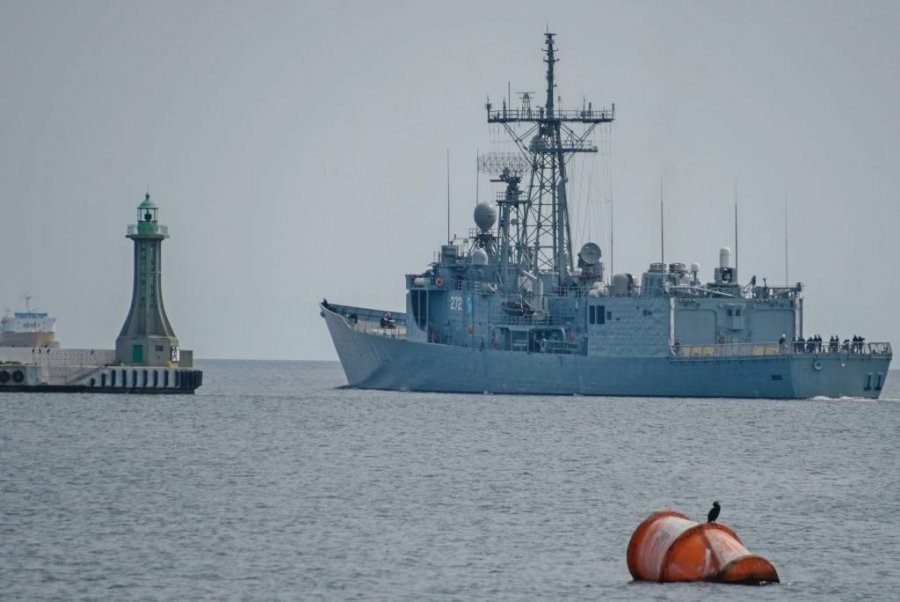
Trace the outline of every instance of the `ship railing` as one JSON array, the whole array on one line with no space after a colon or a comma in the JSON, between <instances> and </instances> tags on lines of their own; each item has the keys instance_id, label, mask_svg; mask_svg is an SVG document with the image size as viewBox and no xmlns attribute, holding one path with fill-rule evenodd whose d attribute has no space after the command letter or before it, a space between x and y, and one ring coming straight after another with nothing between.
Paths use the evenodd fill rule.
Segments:
<instances>
[{"instance_id":1,"label":"ship railing","mask_svg":"<svg viewBox=\"0 0 900 602\"><path fill-rule=\"evenodd\" d=\"M375 334L392 338L405 338L407 330L407 315L404 313L332 304L328 304L328 309L340 315L348 326L352 329L369 334Z\"/></svg>"},{"instance_id":2,"label":"ship railing","mask_svg":"<svg viewBox=\"0 0 900 602\"><path fill-rule=\"evenodd\" d=\"M546 353L561 354L581 354L581 346L579 343L560 340L546 340Z\"/></svg>"},{"instance_id":3,"label":"ship railing","mask_svg":"<svg viewBox=\"0 0 900 602\"><path fill-rule=\"evenodd\" d=\"M890 342L875 342L873 343L863 343L863 348L871 355L892 356L892 350Z\"/></svg>"},{"instance_id":4,"label":"ship railing","mask_svg":"<svg viewBox=\"0 0 900 602\"><path fill-rule=\"evenodd\" d=\"M892 356L891 344L887 342L873 342L867 343L863 341L848 341L832 343L824 341L784 342L785 353L798 355L837 355L841 354L873 356Z\"/></svg>"},{"instance_id":5,"label":"ship railing","mask_svg":"<svg viewBox=\"0 0 900 602\"><path fill-rule=\"evenodd\" d=\"M395 324L393 325L383 324L379 321L360 320L350 326L355 329L370 335L377 335L392 338L406 338L407 329L405 325Z\"/></svg>"},{"instance_id":6,"label":"ship railing","mask_svg":"<svg viewBox=\"0 0 900 602\"><path fill-rule=\"evenodd\" d=\"M796 286L756 286L752 288L751 296L756 299L788 299L797 298L800 294L800 289Z\"/></svg>"},{"instance_id":7,"label":"ship railing","mask_svg":"<svg viewBox=\"0 0 900 602\"><path fill-rule=\"evenodd\" d=\"M508 314L501 309L496 309L491 312L491 322L498 325L509 326L549 326L566 324L567 320L555 319L549 315L544 313L518 316Z\"/></svg>"},{"instance_id":8,"label":"ship railing","mask_svg":"<svg viewBox=\"0 0 900 602\"><path fill-rule=\"evenodd\" d=\"M599 123L612 121L614 117L614 109L598 109L588 108L571 110L557 109L551 113L547 113L543 106L520 108L510 108L502 107L496 110L492 107L488 109L488 119L489 123L497 122L502 123L507 122L526 121L526 122L555 120L576 121L588 123Z\"/></svg>"},{"instance_id":9,"label":"ship railing","mask_svg":"<svg viewBox=\"0 0 900 602\"><path fill-rule=\"evenodd\" d=\"M688 359L699 359L729 357L761 357L783 355L835 355L892 356L891 344L887 342L850 342L846 344L842 343L836 346L826 342L814 343L775 343L729 343L723 344L689 345L674 344L670 345L670 352L672 356Z\"/></svg>"},{"instance_id":10,"label":"ship railing","mask_svg":"<svg viewBox=\"0 0 900 602\"><path fill-rule=\"evenodd\" d=\"M406 338L407 328L405 321L397 321L392 318L383 315L377 319L354 313L352 313L343 317L349 327L355 330L369 334L384 336L390 338Z\"/></svg>"},{"instance_id":11,"label":"ship railing","mask_svg":"<svg viewBox=\"0 0 900 602\"><path fill-rule=\"evenodd\" d=\"M670 351L673 356L688 359L696 359L730 357L758 357L778 355L790 353L790 349L777 343L767 344L758 344L748 343L696 345L683 345L676 343L670 345Z\"/></svg>"},{"instance_id":12,"label":"ship railing","mask_svg":"<svg viewBox=\"0 0 900 602\"><path fill-rule=\"evenodd\" d=\"M449 283L444 285L448 290L453 291L476 293L487 293L492 294L498 292L498 285L492 282L469 280L462 278L452 278Z\"/></svg>"},{"instance_id":13,"label":"ship railing","mask_svg":"<svg viewBox=\"0 0 900 602\"><path fill-rule=\"evenodd\" d=\"M612 297L632 297L641 296L641 287L638 285L633 285L625 291L614 291L610 285L607 290L603 296Z\"/></svg>"}]
</instances>

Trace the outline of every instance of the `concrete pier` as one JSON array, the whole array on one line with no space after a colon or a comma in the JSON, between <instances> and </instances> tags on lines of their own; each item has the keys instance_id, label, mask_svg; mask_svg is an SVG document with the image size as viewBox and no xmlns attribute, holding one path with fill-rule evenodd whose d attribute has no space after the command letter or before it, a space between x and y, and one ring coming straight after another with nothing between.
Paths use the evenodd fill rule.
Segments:
<instances>
[{"instance_id":1,"label":"concrete pier","mask_svg":"<svg viewBox=\"0 0 900 602\"><path fill-rule=\"evenodd\" d=\"M193 351L181 349L163 306L161 287L161 244L168 235L168 227L158 224L158 208L148 194L137 208L137 224L129 226L126 236L134 242L134 279L131 305L114 350L98 349L64 349L48 347L0 347L0 392L71 392L148 393L192 393L202 385L202 372L193 368Z\"/></svg>"}]
</instances>

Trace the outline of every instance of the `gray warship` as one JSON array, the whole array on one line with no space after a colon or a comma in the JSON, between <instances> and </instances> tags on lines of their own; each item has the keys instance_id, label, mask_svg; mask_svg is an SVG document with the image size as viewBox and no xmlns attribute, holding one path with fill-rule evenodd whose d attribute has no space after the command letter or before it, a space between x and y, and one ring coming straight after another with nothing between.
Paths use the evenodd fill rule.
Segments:
<instances>
[{"instance_id":1,"label":"gray warship","mask_svg":"<svg viewBox=\"0 0 900 602\"><path fill-rule=\"evenodd\" d=\"M480 202L473 213L476 228L466 241L444 244L434 262L422 273L406 275L406 311L338 305L324 300L319 306L351 388L470 393L751 398L879 397L893 353L888 342L868 342L854 335L851 339L804 337L802 285L770 286L753 278L741 285L729 248L721 248L711 281L702 281L697 264L654 262L639 278L627 273L605 275L600 246L586 241L574 255L566 186L568 161L577 154L598 152L589 137L597 125L613 122L615 107L596 109L590 103L577 110L564 110L554 103L556 53L553 33L545 33L546 102L533 108L526 93L517 108L505 100L499 108L487 102L487 123L502 126L517 148L507 159L482 162L495 167L494 180L500 187L495 204Z\"/></svg>"}]
</instances>

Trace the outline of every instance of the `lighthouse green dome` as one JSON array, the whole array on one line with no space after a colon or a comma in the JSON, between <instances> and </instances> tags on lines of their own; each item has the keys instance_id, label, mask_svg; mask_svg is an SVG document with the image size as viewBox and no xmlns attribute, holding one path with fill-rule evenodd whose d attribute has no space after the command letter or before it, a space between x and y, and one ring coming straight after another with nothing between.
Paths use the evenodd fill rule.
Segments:
<instances>
[{"instance_id":1,"label":"lighthouse green dome","mask_svg":"<svg viewBox=\"0 0 900 602\"><path fill-rule=\"evenodd\" d=\"M138 209L158 209L157 205L152 201L149 193L146 193L144 201L138 206Z\"/></svg>"}]
</instances>

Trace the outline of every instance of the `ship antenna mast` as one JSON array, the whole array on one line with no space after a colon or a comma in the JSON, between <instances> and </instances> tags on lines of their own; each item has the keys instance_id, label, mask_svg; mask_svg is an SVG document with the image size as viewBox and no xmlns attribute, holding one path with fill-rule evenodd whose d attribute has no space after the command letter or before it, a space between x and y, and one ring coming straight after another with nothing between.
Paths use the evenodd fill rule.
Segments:
<instances>
[{"instance_id":1,"label":"ship antenna mast","mask_svg":"<svg viewBox=\"0 0 900 602\"><path fill-rule=\"evenodd\" d=\"M447 183L447 239L449 245L450 243L450 175L450 153L449 146L446 150L446 161Z\"/></svg>"},{"instance_id":2,"label":"ship antenna mast","mask_svg":"<svg viewBox=\"0 0 900 602\"><path fill-rule=\"evenodd\" d=\"M789 261L788 250L788 210L786 188L784 194L784 245L785 267L785 285L787 286L789 282L789 272L788 268L789 266L788 259Z\"/></svg>"},{"instance_id":3,"label":"ship antenna mast","mask_svg":"<svg viewBox=\"0 0 900 602\"><path fill-rule=\"evenodd\" d=\"M739 276L739 264L738 241L738 184L736 179L735 181L734 196L734 233L735 255L734 278L733 282L737 283Z\"/></svg>"},{"instance_id":4,"label":"ship antenna mast","mask_svg":"<svg viewBox=\"0 0 900 602\"><path fill-rule=\"evenodd\" d=\"M556 51L553 32L545 34L544 61L546 65L546 99L543 107L531 107L530 94L522 93L520 108L513 108L504 103L501 109L494 109L489 101L486 105L489 124L502 124L529 165L529 174L527 197L524 202L512 207L511 223L515 223L514 242L510 240L510 246L516 254L515 261L521 268L535 273L554 274L559 285L566 285L574 268L566 188L566 161L577 152L597 153L597 147L587 139L597 125L614 121L615 108L594 110L590 104L577 110L562 110L554 100Z\"/></svg>"},{"instance_id":5,"label":"ship antenna mast","mask_svg":"<svg viewBox=\"0 0 900 602\"><path fill-rule=\"evenodd\" d=\"M664 245L664 216L663 193L663 180L660 176L660 239L661 263L665 264Z\"/></svg>"}]
</instances>

